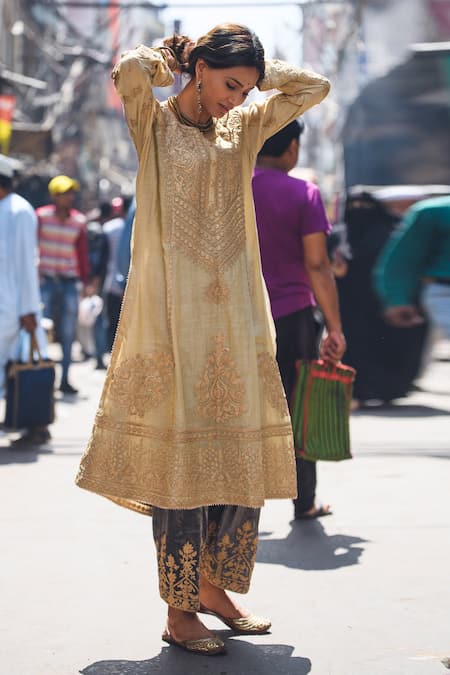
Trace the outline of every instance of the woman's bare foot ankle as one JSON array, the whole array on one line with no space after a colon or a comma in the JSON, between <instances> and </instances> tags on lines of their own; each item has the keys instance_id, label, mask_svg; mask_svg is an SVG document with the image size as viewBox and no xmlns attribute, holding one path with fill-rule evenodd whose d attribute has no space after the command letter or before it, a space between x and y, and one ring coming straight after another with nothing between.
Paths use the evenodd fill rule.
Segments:
<instances>
[{"instance_id":1,"label":"woman's bare foot ankle","mask_svg":"<svg viewBox=\"0 0 450 675\"><path fill-rule=\"evenodd\" d=\"M167 625L170 635L177 641L181 641L194 640L211 637L214 635L200 620L195 612L190 612L173 608L169 606L168 611Z\"/></svg>"},{"instance_id":2,"label":"woman's bare foot ankle","mask_svg":"<svg viewBox=\"0 0 450 675\"><path fill-rule=\"evenodd\" d=\"M204 577L200 577L200 601L202 606L227 618L234 619L248 617L250 613L246 610L238 605L223 589L213 585Z\"/></svg>"}]
</instances>

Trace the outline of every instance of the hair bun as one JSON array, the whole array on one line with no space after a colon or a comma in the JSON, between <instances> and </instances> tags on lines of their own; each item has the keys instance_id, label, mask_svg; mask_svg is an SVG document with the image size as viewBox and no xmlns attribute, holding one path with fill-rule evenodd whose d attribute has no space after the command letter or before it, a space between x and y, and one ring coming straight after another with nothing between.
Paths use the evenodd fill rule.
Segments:
<instances>
[{"instance_id":1,"label":"hair bun","mask_svg":"<svg viewBox=\"0 0 450 675\"><path fill-rule=\"evenodd\" d=\"M185 35L175 34L172 36L163 39L163 45L170 48L173 52L180 69L183 72L187 72L189 65L189 56L196 44L192 39Z\"/></svg>"}]
</instances>

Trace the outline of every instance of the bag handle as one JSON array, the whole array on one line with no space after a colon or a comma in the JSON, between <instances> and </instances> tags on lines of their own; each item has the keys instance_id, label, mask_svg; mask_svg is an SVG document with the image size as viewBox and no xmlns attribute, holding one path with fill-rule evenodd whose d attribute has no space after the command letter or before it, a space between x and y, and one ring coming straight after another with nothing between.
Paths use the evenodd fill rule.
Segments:
<instances>
[{"instance_id":1,"label":"bag handle","mask_svg":"<svg viewBox=\"0 0 450 675\"><path fill-rule=\"evenodd\" d=\"M332 372L332 371L336 371L338 367L343 365L341 361L336 362L326 359L319 359L318 358L317 363L322 366L322 365Z\"/></svg>"},{"instance_id":2,"label":"bag handle","mask_svg":"<svg viewBox=\"0 0 450 675\"><path fill-rule=\"evenodd\" d=\"M33 364L33 356L35 352L37 353L38 357L38 362L41 363L42 361L42 357L36 337L35 333L34 331L30 333L30 346L28 364L31 365Z\"/></svg>"},{"instance_id":3,"label":"bag handle","mask_svg":"<svg viewBox=\"0 0 450 675\"><path fill-rule=\"evenodd\" d=\"M300 364L306 362L310 364L311 368L311 374L316 378L329 379L344 382L351 382L355 379L356 373L355 369L342 363L342 361L334 362L322 359L298 359L296 362L296 369L299 373Z\"/></svg>"},{"instance_id":4,"label":"bag handle","mask_svg":"<svg viewBox=\"0 0 450 675\"><path fill-rule=\"evenodd\" d=\"M350 373L356 373L355 369L352 367L344 364L341 360L337 362L332 361L325 359L319 359L312 362L319 364L318 365L326 367L330 372L335 372L340 369Z\"/></svg>"}]
</instances>

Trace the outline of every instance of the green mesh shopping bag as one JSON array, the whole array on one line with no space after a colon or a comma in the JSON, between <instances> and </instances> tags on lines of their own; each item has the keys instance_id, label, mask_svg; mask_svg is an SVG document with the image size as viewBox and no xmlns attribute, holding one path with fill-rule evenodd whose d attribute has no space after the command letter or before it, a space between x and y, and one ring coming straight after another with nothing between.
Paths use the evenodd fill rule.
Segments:
<instances>
[{"instance_id":1,"label":"green mesh shopping bag","mask_svg":"<svg viewBox=\"0 0 450 675\"><path fill-rule=\"evenodd\" d=\"M353 368L340 364L336 365L320 360L297 360L297 378L291 400L291 414L296 454L303 459L336 461L351 458L349 424L349 415L353 384L356 372Z\"/></svg>"}]
</instances>

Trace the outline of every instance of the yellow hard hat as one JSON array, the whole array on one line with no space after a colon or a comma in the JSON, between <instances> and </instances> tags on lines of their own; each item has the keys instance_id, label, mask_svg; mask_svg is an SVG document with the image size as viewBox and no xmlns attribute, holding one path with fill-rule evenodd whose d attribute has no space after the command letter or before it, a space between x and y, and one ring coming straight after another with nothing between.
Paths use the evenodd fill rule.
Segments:
<instances>
[{"instance_id":1,"label":"yellow hard hat","mask_svg":"<svg viewBox=\"0 0 450 675\"><path fill-rule=\"evenodd\" d=\"M78 181L69 177L65 175L59 175L50 180L48 187L50 195L61 194L71 190L79 191L80 187Z\"/></svg>"}]
</instances>

